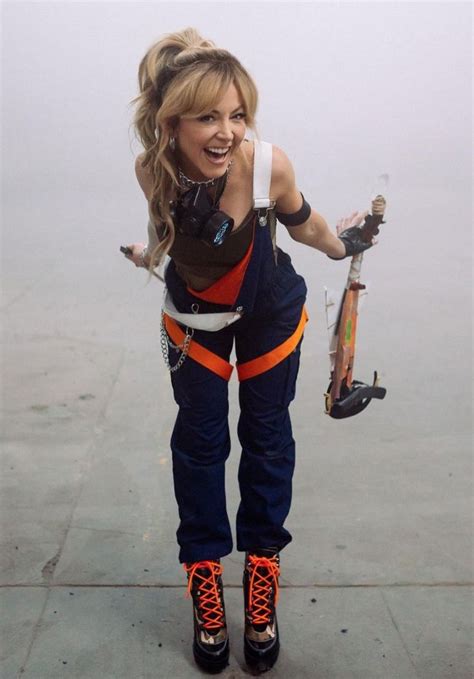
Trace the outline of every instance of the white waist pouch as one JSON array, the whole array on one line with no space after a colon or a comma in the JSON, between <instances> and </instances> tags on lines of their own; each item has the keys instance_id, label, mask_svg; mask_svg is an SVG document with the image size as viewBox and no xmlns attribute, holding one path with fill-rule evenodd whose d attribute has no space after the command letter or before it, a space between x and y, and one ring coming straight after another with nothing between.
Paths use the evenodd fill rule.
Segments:
<instances>
[{"instance_id":1,"label":"white waist pouch","mask_svg":"<svg viewBox=\"0 0 474 679\"><path fill-rule=\"evenodd\" d=\"M165 288L162 306L162 311L179 323L187 327L199 330L209 331L213 332L218 331L233 323L241 318L243 314L238 312L198 313L182 313L177 310L173 302L170 292Z\"/></svg>"}]
</instances>

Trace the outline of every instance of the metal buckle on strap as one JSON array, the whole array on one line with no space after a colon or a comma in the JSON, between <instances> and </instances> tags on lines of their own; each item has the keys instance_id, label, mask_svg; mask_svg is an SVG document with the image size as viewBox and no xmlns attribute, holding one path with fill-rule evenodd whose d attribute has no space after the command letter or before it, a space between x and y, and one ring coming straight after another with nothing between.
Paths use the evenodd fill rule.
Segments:
<instances>
[{"instance_id":1,"label":"metal buckle on strap","mask_svg":"<svg viewBox=\"0 0 474 679\"><path fill-rule=\"evenodd\" d=\"M264 226L267 224L268 218L268 212L273 208L269 207L265 207L267 208L259 208L257 211L258 217L258 221L260 226Z\"/></svg>"},{"instance_id":2,"label":"metal buckle on strap","mask_svg":"<svg viewBox=\"0 0 474 679\"><path fill-rule=\"evenodd\" d=\"M257 213L259 225L264 227L268 221L268 213L275 208L276 203L277 202L268 198L256 198L254 201L254 209Z\"/></svg>"}]
</instances>

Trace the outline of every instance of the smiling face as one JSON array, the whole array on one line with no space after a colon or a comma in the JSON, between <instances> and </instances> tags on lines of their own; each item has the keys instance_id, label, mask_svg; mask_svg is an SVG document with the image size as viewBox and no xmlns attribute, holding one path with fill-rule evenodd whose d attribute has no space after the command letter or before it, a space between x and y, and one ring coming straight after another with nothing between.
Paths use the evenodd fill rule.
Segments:
<instances>
[{"instance_id":1,"label":"smiling face","mask_svg":"<svg viewBox=\"0 0 474 679\"><path fill-rule=\"evenodd\" d=\"M235 85L231 84L219 101L203 114L198 116L181 116L178 124L173 133L176 139L176 155L179 165L186 176L195 181L201 181L222 176L227 169L231 160L244 138L246 131L246 114L241 97Z\"/></svg>"}]
</instances>

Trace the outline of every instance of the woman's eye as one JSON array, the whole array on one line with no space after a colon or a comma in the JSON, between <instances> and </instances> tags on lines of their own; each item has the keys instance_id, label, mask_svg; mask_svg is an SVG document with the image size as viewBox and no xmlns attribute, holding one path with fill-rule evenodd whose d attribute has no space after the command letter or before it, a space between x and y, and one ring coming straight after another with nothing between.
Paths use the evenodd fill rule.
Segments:
<instances>
[{"instance_id":1,"label":"woman's eye","mask_svg":"<svg viewBox=\"0 0 474 679\"><path fill-rule=\"evenodd\" d=\"M214 116L212 114L208 114L197 118L201 122L211 122L215 120ZM242 120L246 118L246 113L242 112L239 113L234 115L233 118L238 120Z\"/></svg>"}]
</instances>

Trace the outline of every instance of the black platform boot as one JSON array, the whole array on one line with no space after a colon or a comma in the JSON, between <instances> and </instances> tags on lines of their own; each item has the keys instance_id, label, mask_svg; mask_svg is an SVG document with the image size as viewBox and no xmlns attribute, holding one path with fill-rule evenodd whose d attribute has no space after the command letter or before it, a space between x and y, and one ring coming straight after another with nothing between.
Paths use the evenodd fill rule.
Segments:
<instances>
[{"instance_id":1,"label":"black platform boot","mask_svg":"<svg viewBox=\"0 0 474 679\"><path fill-rule=\"evenodd\" d=\"M229 654L229 643L226 623L222 579L223 568L218 560L211 560L184 564L184 568L188 575L188 593L193 598L194 631L193 652L196 663L203 669L211 673L221 672L228 664Z\"/></svg>"},{"instance_id":2,"label":"black platform boot","mask_svg":"<svg viewBox=\"0 0 474 679\"><path fill-rule=\"evenodd\" d=\"M247 553L243 578L245 609L244 653L247 665L256 671L263 672L270 669L277 660L280 646L276 612L275 608L278 600L278 579L280 572L280 564L278 552L270 549L262 549Z\"/></svg>"}]
</instances>

